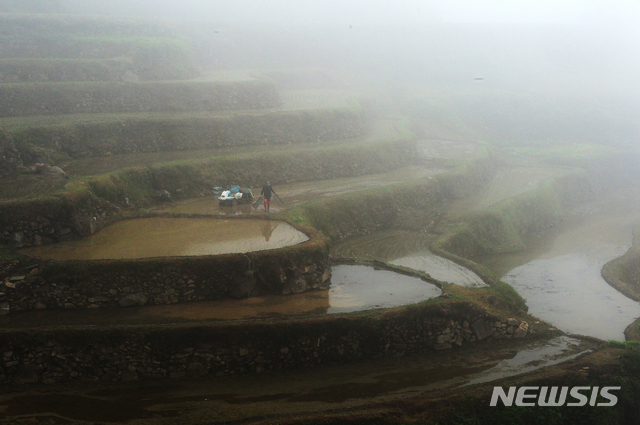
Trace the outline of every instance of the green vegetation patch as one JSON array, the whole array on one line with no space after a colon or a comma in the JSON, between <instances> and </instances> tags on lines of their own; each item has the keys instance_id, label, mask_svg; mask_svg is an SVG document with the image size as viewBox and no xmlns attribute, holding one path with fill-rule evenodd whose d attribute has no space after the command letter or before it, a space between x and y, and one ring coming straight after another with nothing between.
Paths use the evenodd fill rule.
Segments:
<instances>
[{"instance_id":1,"label":"green vegetation patch","mask_svg":"<svg viewBox=\"0 0 640 425\"><path fill-rule=\"evenodd\" d=\"M6 137L20 151L37 148L68 157L77 158L149 152L158 152L215 149L231 149L232 147L286 145L306 143L312 144L334 140L355 138L364 134L364 128L361 117L356 111L345 109L330 110L246 113L235 115L210 112L167 114L100 115L96 117L79 116L75 122L71 116L49 124L44 120L6 119Z\"/></svg>"},{"instance_id":2,"label":"green vegetation patch","mask_svg":"<svg viewBox=\"0 0 640 425\"><path fill-rule=\"evenodd\" d=\"M634 226L634 236L631 248L622 256L612 260L603 266L602 273L603 278L611 285L626 296L637 301L640 300L640 225Z\"/></svg>"},{"instance_id":3,"label":"green vegetation patch","mask_svg":"<svg viewBox=\"0 0 640 425\"><path fill-rule=\"evenodd\" d=\"M533 191L501 201L488 209L462 214L446 223L443 237L438 240L434 247L464 258L473 258L478 256L512 252L524 250L530 237L542 235L552 227L557 225L562 217L567 204L582 198L584 193L590 190L586 173L577 171L554 180Z\"/></svg>"},{"instance_id":4,"label":"green vegetation patch","mask_svg":"<svg viewBox=\"0 0 640 425\"><path fill-rule=\"evenodd\" d=\"M278 106L280 101L276 88L272 83L261 81L250 82L191 82L101 83L56 83L6 84L0 85L0 98L5 99L0 105L0 116L4 117L34 115L47 115L93 113L202 111L268 108Z\"/></svg>"},{"instance_id":5,"label":"green vegetation patch","mask_svg":"<svg viewBox=\"0 0 640 425\"><path fill-rule=\"evenodd\" d=\"M478 189L493 173L493 163L485 150L470 159L454 171L440 175L435 178L427 178L417 182L409 182L351 193L310 202L288 211L290 218L300 218L308 222L333 240L342 240L357 235L367 234L381 229L398 228L413 230L422 230L442 212L448 199L461 197ZM397 153L393 149L382 153L381 159Z\"/></svg>"}]
</instances>

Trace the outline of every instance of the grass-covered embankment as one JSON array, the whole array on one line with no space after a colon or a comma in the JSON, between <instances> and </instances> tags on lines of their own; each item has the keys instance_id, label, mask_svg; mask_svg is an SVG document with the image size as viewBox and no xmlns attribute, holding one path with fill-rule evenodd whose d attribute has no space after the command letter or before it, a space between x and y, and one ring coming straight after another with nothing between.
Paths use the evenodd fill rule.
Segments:
<instances>
[{"instance_id":1,"label":"grass-covered embankment","mask_svg":"<svg viewBox=\"0 0 640 425\"><path fill-rule=\"evenodd\" d=\"M249 81L245 82L165 82L119 83L112 82L7 84L0 85L0 117L13 117L17 116L102 113L145 112L180 112L271 108L280 105L280 99L274 83L266 81Z\"/></svg>"},{"instance_id":2,"label":"grass-covered embankment","mask_svg":"<svg viewBox=\"0 0 640 425\"><path fill-rule=\"evenodd\" d=\"M606 282L627 297L636 301L640 301L640 225L635 225L634 230L633 244L630 249L621 257L611 260L603 266L601 274ZM640 319L637 319L625 329L625 337L627 341L640 341Z\"/></svg>"},{"instance_id":3,"label":"grass-covered embankment","mask_svg":"<svg viewBox=\"0 0 640 425\"><path fill-rule=\"evenodd\" d=\"M438 220L439 215L444 211L449 200L465 196L480 188L493 174L493 161L486 150L480 152L465 162L453 171L416 182L411 182L332 197L311 202L296 208L287 213L292 220L306 220L335 242L351 237L371 233L378 230L393 228L416 230L423 230L431 223Z\"/></svg>"},{"instance_id":4,"label":"grass-covered embankment","mask_svg":"<svg viewBox=\"0 0 640 425\"><path fill-rule=\"evenodd\" d=\"M240 114L198 112L186 113L71 115L54 120L19 118L11 118L0 120L5 130L4 143L12 144L20 153L32 149L48 152L50 156L77 158L140 152L161 152L258 145L285 145L347 139L363 135L365 130L359 110L355 108L335 108L337 109L277 112L251 112Z\"/></svg>"},{"instance_id":5,"label":"grass-covered embankment","mask_svg":"<svg viewBox=\"0 0 640 425\"><path fill-rule=\"evenodd\" d=\"M626 296L636 301L640 301L640 225L635 225L634 232L633 243L630 249L622 256L610 261L602 267L602 277L613 287Z\"/></svg>"},{"instance_id":6,"label":"grass-covered embankment","mask_svg":"<svg viewBox=\"0 0 640 425\"><path fill-rule=\"evenodd\" d=\"M203 190L218 186L237 184L248 187L262 186L265 180L269 180L274 185L297 182L355 176L385 172L416 163L412 141L401 139L374 143L368 142L345 145L322 146L315 148L293 148L286 151L272 150L262 151L258 154L251 153L163 164L141 169L130 169L90 178L87 185L100 197L120 205L124 196L135 202L144 197L148 199L159 190L167 190L173 193L183 193L186 197L195 196Z\"/></svg>"},{"instance_id":7,"label":"grass-covered embankment","mask_svg":"<svg viewBox=\"0 0 640 425\"><path fill-rule=\"evenodd\" d=\"M411 182L386 187L367 190L310 202L286 212L289 222L307 222L320 231L332 241L339 241L352 237L392 228L416 231L439 231L434 224L441 221L450 199L467 196L480 188L494 173L493 160L487 151L481 151L474 157L462 162L460 166L450 172L417 182ZM491 287L478 289L470 289L453 286L445 288L448 293L472 303L483 305L487 308L508 308L514 311L526 312L527 308L524 300L508 285L495 278L491 272L472 262L464 259L457 258L453 261L460 262L475 272Z\"/></svg>"},{"instance_id":8,"label":"grass-covered embankment","mask_svg":"<svg viewBox=\"0 0 640 425\"><path fill-rule=\"evenodd\" d=\"M108 82L167 80L183 80L195 77L197 73L195 69L190 69L184 62L185 58L176 57L175 62L165 59L163 64L158 58L152 58L150 52L145 65L140 58L120 57L109 59L90 59L48 58L43 59L31 58L0 59L0 83L37 83L50 82L54 83L103 81Z\"/></svg>"},{"instance_id":9,"label":"grass-covered embankment","mask_svg":"<svg viewBox=\"0 0 640 425\"><path fill-rule=\"evenodd\" d=\"M530 241L544 235L552 228L558 225L569 207L574 206L581 201L588 200L592 189L586 172L575 171L546 183L538 189L502 201L485 210L461 214L448 220L443 229L444 235L432 247L444 251L459 257L470 259L481 256L514 252L526 249Z\"/></svg>"},{"instance_id":10,"label":"grass-covered embankment","mask_svg":"<svg viewBox=\"0 0 640 425\"><path fill-rule=\"evenodd\" d=\"M106 222L115 212L109 213L103 218L95 214L96 206L117 206L147 207L155 201L160 191L167 190L177 199L199 196L217 186L236 184L248 187L261 186L267 178L275 185L283 183L356 176L384 172L414 164L417 159L413 142L409 139L394 139L377 142L366 141L347 145L327 145L310 148L292 148L286 151L271 149L257 153L247 153L222 157L212 157L200 160L188 160L155 165L151 167L126 169L98 176L70 180L62 191L53 196L37 199L0 202L0 220L2 232L13 234L23 230L28 234L40 232L29 223L44 222L46 227L53 223L67 223L63 227L75 228L72 224L79 217L97 217L96 225ZM25 245L32 244L35 236L26 238ZM79 199L87 199L87 203L78 204Z\"/></svg>"},{"instance_id":11,"label":"grass-covered embankment","mask_svg":"<svg viewBox=\"0 0 640 425\"><path fill-rule=\"evenodd\" d=\"M0 82L14 83L84 81L158 80L189 79L198 75L189 44L178 37L174 30L158 22L137 21L80 16L48 15L10 15L0 14L0 67L1 75Z\"/></svg>"}]
</instances>

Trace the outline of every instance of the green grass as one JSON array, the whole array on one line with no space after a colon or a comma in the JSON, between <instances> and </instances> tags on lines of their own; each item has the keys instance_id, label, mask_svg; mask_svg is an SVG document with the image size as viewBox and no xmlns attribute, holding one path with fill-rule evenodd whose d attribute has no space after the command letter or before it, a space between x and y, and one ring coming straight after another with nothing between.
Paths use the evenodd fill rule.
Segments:
<instances>
[{"instance_id":1,"label":"green grass","mask_svg":"<svg viewBox=\"0 0 640 425\"><path fill-rule=\"evenodd\" d=\"M281 103L274 85L261 82L152 82L130 83L101 82L56 83L0 84L0 94L12 100L0 105L0 115L5 117L12 116L57 115L63 114L144 112L201 111L240 109L255 109L276 107Z\"/></svg>"},{"instance_id":2,"label":"green grass","mask_svg":"<svg viewBox=\"0 0 640 425\"><path fill-rule=\"evenodd\" d=\"M44 197L61 192L67 184L67 180L63 178L52 178L47 176L31 175L18 175L14 176L2 177L2 185L0 185L0 200L33 199Z\"/></svg>"},{"instance_id":3,"label":"green grass","mask_svg":"<svg viewBox=\"0 0 640 425\"><path fill-rule=\"evenodd\" d=\"M19 255L15 253L15 251L6 246L0 245L0 260L15 260L20 258L20 256Z\"/></svg>"},{"instance_id":4,"label":"green grass","mask_svg":"<svg viewBox=\"0 0 640 425\"><path fill-rule=\"evenodd\" d=\"M542 234L559 220L564 210L564 205L568 200L567 193L579 193L588 189L589 185L587 173L580 171L574 171L546 183L538 189L513 197L508 198L484 210L462 214L446 224L445 234L436 244L439 248L465 258L472 258L477 256L513 252L527 249L527 240L531 235Z\"/></svg>"}]
</instances>

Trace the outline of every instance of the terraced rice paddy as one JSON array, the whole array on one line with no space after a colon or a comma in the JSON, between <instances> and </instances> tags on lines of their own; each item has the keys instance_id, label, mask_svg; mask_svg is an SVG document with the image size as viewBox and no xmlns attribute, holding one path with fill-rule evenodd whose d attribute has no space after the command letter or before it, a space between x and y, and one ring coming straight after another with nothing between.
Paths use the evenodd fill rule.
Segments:
<instances>
[{"instance_id":1,"label":"terraced rice paddy","mask_svg":"<svg viewBox=\"0 0 640 425\"><path fill-rule=\"evenodd\" d=\"M304 242L309 238L288 224L272 220L177 219L173 218L148 218L120 221L87 238L64 243L28 248L20 252L39 258L61 260L130 259L160 257L216 255L230 253L238 253L285 247Z\"/></svg>"}]
</instances>

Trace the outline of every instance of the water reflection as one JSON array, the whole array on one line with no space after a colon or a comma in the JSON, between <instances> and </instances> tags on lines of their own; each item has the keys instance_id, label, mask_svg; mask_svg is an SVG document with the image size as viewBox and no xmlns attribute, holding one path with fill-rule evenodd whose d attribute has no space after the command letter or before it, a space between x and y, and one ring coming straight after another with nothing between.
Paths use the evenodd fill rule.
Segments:
<instances>
[{"instance_id":1,"label":"water reflection","mask_svg":"<svg viewBox=\"0 0 640 425\"><path fill-rule=\"evenodd\" d=\"M274 230L275 230L279 223L269 220L264 220L262 224L261 230L262 234L265 239L266 242L269 242Z\"/></svg>"},{"instance_id":2,"label":"water reflection","mask_svg":"<svg viewBox=\"0 0 640 425\"><path fill-rule=\"evenodd\" d=\"M627 250L628 246L603 245L586 251L573 253L550 258L537 259L514 269L502 278L510 284L526 299L531 314L551 323L559 329L574 334L587 335L607 340L624 340L624 329L640 315L640 304L627 298L606 283L601 276L602 266L611 259L619 257Z\"/></svg>"},{"instance_id":3,"label":"water reflection","mask_svg":"<svg viewBox=\"0 0 640 425\"><path fill-rule=\"evenodd\" d=\"M518 352L514 357L503 360L491 369L482 372L471 379L466 385L471 385L491 381L529 372L568 361L591 351L590 349L582 349L582 342L576 339L564 336L549 340L541 340L532 342L526 347Z\"/></svg>"},{"instance_id":4,"label":"water reflection","mask_svg":"<svg viewBox=\"0 0 640 425\"><path fill-rule=\"evenodd\" d=\"M399 274L391 271L383 270L378 270L368 266L340 265L332 268L332 282L329 295L330 299L330 306L328 313L336 313L394 307L418 302L438 296L442 293L439 288L418 278Z\"/></svg>"},{"instance_id":5,"label":"water reflection","mask_svg":"<svg viewBox=\"0 0 640 425\"><path fill-rule=\"evenodd\" d=\"M368 266L339 265L332 268L332 283L330 289L290 295L277 295L257 297L239 300L223 300L171 305L154 305L135 308L87 310L89 309L32 311L16 313L0 318L0 329L40 327L46 322L49 326L129 325L202 322L221 320L232 320L290 316L333 314L399 306L422 301L440 295L442 291L435 286L420 279L384 270L378 270Z\"/></svg>"},{"instance_id":6,"label":"water reflection","mask_svg":"<svg viewBox=\"0 0 640 425\"><path fill-rule=\"evenodd\" d=\"M470 287L482 287L487 286L481 278L473 272L447 259L435 255L428 251L420 251L404 257L394 259L389 263L425 272L435 279L446 282L454 283L461 286Z\"/></svg>"},{"instance_id":7,"label":"water reflection","mask_svg":"<svg viewBox=\"0 0 640 425\"><path fill-rule=\"evenodd\" d=\"M25 254L39 258L62 260L127 259L173 256L192 256L247 252L278 248L294 245L308 240L307 236L288 224L271 220L198 219L176 218L146 218L118 222L105 228L88 238L46 246L27 248L20 251Z\"/></svg>"},{"instance_id":8,"label":"water reflection","mask_svg":"<svg viewBox=\"0 0 640 425\"><path fill-rule=\"evenodd\" d=\"M413 232L388 230L350 239L335 245L332 249L332 255L340 257L372 258L388 262L392 264L426 272L435 279L469 287L481 287L486 285L477 274L451 261L433 254L428 249L428 238L425 234Z\"/></svg>"}]
</instances>

